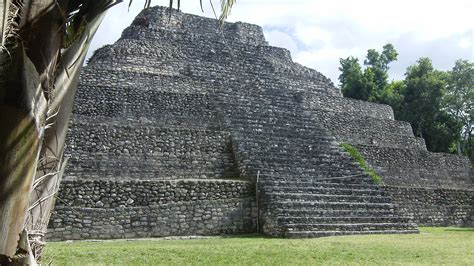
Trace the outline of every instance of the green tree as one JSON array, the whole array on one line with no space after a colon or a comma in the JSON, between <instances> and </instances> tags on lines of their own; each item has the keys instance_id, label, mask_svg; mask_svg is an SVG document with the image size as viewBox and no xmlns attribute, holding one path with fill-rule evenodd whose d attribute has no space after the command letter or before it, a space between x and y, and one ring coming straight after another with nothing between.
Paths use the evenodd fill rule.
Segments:
<instances>
[{"instance_id":1,"label":"green tree","mask_svg":"<svg viewBox=\"0 0 474 266\"><path fill-rule=\"evenodd\" d=\"M449 71L446 93L444 97L445 110L452 116L462 125L462 129L460 133L460 137L456 144L456 150L458 154L468 155L472 161L473 157L474 148L471 141L473 132L474 122L474 63L470 63L469 61L460 59L455 62L455 65L451 71Z\"/></svg>"},{"instance_id":2,"label":"green tree","mask_svg":"<svg viewBox=\"0 0 474 266\"><path fill-rule=\"evenodd\" d=\"M370 94L370 92L365 86L363 82L363 75L362 70L357 58L351 57L344 59L340 58L340 65L339 69L341 72L339 79L341 83L341 89L345 97L355 98L353 99L367 100Z\"/></svg>"},{"instance_id":3,"label":"green tree","mask_svg":"<svg viewBox=\"0 0 474 266\"><path fill-rule=\"evenodd\" d=\"M383 98L382 95L388 84L388 76L389 64L397 59L398 54L392 44L387 44L383 46L383 51L380 53L374 49L369 49L365 60L364 61L365 68L362 72L362 68L359 63L357 58L351 57L344 59L340 59L340 65L339 69L342 73L339 77L340 85L344 96L356 99L377 102L383 102Z\"/></svg>"},{"instance_id":4,"label":"green tree","mask_svg":"<svg viewBox=\"0 0 474 266\"><path fill-rule=\"evenodd\" d=\"M440 110L439 114L437 115L436 120L425 128L424 131L427 147L430 151L441 152L454 152L455 150L456 144L459 139L460 135L461 125L454 117L443 110Z\"/></svg>"},{"instance_id":5,"label":"green tree","mask_svg":"<svg viewBox=\"0 0 474 266\"><path fill-rule=\"evenodd\" d=\"M54 194L61 179L65 164L63 157L64 143L78 78L90 41L107 10L123 0L30 0L20 1L2 0L0 4L0 28L1 32L0 63L0 249L0 265L9 264L13 258L15 263L33 265L36 257L40 255L44 241L43 238L54 201ZM235 0L221 0L221 20L226 18ZM145 0L145 7L150 6L150 0ZM170 7L174 4L171 0Z\"/></svg>"},{"instance_id":6,"label":"green tree","mask_svg":"<svg viewBox=\"0 0 474 266\"><path fill-rule=\"evenodd\" d=\"M382 92L382 94L380 95L382 103L390 105L393 109L394 111L395 119L400 120L400 114L402 110L404 102L404 96L406 88L405 83L404 81L391 81L385 88Z\"/></svg>"},{"instance_id":7,"label":"green tree","mask_svg":"<svg viewBox=\"0 0 474 266\"><path fill-rule=\"evenodd\" d=\"M449 147L457 140L460 127L447 113L442 110L443 97L446 86L447 74L443 72L435 70L429 58L420 58L417 63L409 67L405 75L403 97L403 102L399 111L398 116L400 119L411 123L416 136L422 137L426 140L427 147L430 151L445 152L449 152Z\"/></svg>"},{"instance_id":8,"label":"green tree","mask_svg":"<svg viewBox=\"0 0 474 266\"><path fill-rule=\"evenodd\" d=\"M373 71L373 77L372 81L375 85L369 97L369 101L379 102L381 99L381 95L388 84L388 76L389 64L397 59L398 54L392 44L387 44L383 46L382 54L373 49L368 50L367 54L366 59L363 64L367 66L366 71Z\"/></svg>"}]
</instances>

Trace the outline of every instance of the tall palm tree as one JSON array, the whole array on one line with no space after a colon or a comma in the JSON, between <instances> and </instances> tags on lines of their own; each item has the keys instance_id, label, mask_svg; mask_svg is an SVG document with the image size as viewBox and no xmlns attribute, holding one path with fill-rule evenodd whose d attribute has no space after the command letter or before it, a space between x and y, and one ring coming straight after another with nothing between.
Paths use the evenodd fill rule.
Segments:
<instances>
[{"instance_id":1,"label":"tall palm tree","mask_svg":"<svg viewBox=\"0 0 474 266\"><path fill-rule=\"evenodd\" d=\"M54 202L54 194L57 190L66 163L63 157L64 143L80 71L90 42L107 10L124 0L3 0L0 4L0 32L1 36L0 59L0 265L14 261L25 264L35 264L36 258L41 255L47 225ZM227 17L235 0L221 0L221 22ZM150 6L150 0L145 0L145 8ZM173 0L168 4L173 7ZM179 9L180 1L176 1Z\"/></svg>"}]
</instances>

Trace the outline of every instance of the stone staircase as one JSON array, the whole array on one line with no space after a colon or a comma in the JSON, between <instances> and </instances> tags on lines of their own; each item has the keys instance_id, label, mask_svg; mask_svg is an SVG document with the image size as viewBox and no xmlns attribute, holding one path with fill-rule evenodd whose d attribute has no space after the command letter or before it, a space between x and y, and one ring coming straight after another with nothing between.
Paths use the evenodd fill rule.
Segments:
<instances>
[{"instance_id":1,"label":"stone staircase","mask_svg":"<svg viewBox=\"0 0 474 266\"><path fill-rule=\"evenodd\" d=\"M223 119L233 139L237 163L242 175L252 177L259 175L259 210L261 221L261 230L268 235L292 238L315 237L339 235L385 233L418 233L417 226L401 213L398 207L384 192L382 187L373 183L371 179L350 156L343 151L334 137L302 111L302 105L287 102L285 98L299 99L299 92L289 95L281 95L278 88L253 91L246 90L231 91L218 99L226 108L218 107L224 115ZM271 102L271 106L263 106L257 102ZM246 93L246 102L238 101L243 98L242 91ZM250 93L254 93L253 97L248 97Z\"/></svg>"},{"instance_id":2,"label":"stone staircase","mask_svg":"<svg viewBox=\"0 0 474 266\"><path fill-rule=\"evenodd\" d=\"M264 200L265 220L272 222L264 225L264 231L269 232L273 235L291 238L316 237L342 235L385 233L417 233L418 231L415 224L401 214L397 205L392 203L391 198L387 196L379 186L371 184L367 177L362 177L357 183L357 179L346 180L339 182L323 182L267 181L261 184L261 193Z\"/></svg>"}]
</instances>

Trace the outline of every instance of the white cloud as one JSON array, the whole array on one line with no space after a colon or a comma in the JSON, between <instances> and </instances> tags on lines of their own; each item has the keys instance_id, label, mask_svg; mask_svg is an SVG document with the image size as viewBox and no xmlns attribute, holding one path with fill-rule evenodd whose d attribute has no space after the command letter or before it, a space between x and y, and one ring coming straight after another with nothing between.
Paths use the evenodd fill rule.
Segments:
<instances>
[{"instance_id":1,"label":"white cloud","mask_svg":"<svg viewBox=\"0 0 474 266\"><path fill-rule=\"evenodd\" d=\"M304 25L301 23L297 23L295 31L295 36L308 47L315 46L327 45L331 43L332 39L332 34L321 27L314 25L312 26Z\"/></svg>"},{"instance_id":2,"label":"white cloud","mask_svg":"<svg viewBox=\"0 0 474 266\"><path fill-rule=\"evenodd\" d=\"M276 43L280 44L277 46L282 47L288 49L291 53L293 55L299 53L298 44L296 40L289 34L283 31L275 29L276 30L267 30L263 29L265 30L264 34L266 39L269 43Z\"/></svg>"},{"instance_id":3,"label":"white cloud","mask_svg":"<svg viewBox=\"0 0 474 266\"><path fill-rule=\"evenodd\" d=\"M396 1L362 0L355 1L343 0L289 0L238 0L228 21L242 21L261 25L270 44L276 46L284 47L290 50L295 61L316 69L329 77L337 84L339 58L343 58L352 55L362 59L369 48L381 49L384 44L392 42L399 53L399 60L392 65L391 78L401 78L408 65L413 63L421 56L431 57L436 68L447 69L453 67L455 59L462 58L474 61L473 41L474 37L474 0L400 0ZM135 0L130 12L127 12L127 4L121 4L110 11L92 44L94 49L119 38L121 31L128 26L142 7L141 2ZM184 12L213 17L213 13L207 1L203 1L205 14L200 11L199 0L182 1L182 8ZM151 1L155 4L167 5L169 1ZM217 9L220 1L214 0L214 4Z\"/></svg>"}]
</instances>

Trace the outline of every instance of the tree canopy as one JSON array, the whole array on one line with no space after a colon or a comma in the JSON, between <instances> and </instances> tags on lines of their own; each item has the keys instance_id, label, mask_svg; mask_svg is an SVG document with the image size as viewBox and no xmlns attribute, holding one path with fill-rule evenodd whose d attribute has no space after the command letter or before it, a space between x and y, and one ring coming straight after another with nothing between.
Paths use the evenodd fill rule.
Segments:
<instances>
[{"instance_id":1,"label":"tree canopy","mask_svg":"<svg viewBox=\"0 0 474 266\"><path fill-rule=\"evenodd\" d=\"M340 59L340 68L341 74L339 78L341 89L345 97L387 104L393 108L396 119L411 122L414 134L425 139L428 150L438 152L449 152L467 155L473 160L474 142L472 136L473 132L474 102L474 64L466 60L458 59L451 71L437 71L429 58L421 58L414 64L408 67L403 80L388 81L389 64L397 59L398 54L392 44L386 44L381 53L373 49L369 49L364 64L365 70L359 63L357 58L351 56L345 59Z\"/></svg>"},{"instance_id":2,"label":"tree canopy","mask_svg":"<svg viewBox=\"0 0 474 266\"><path fill-rule=\"evenodd\" d=\"M398 54L393 45L391 44L385 44L383 48L382 52L380 53L374 49L368 49L365 61L364 62L365 69L363 71L358 59L351 56L345 59L340 59L340 65L339 69L341 72L339 79L344 96L356 99L379 102L385 88L388 84L388 64L397 59Z\"/></svg>"}]
</instances>

